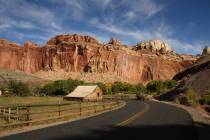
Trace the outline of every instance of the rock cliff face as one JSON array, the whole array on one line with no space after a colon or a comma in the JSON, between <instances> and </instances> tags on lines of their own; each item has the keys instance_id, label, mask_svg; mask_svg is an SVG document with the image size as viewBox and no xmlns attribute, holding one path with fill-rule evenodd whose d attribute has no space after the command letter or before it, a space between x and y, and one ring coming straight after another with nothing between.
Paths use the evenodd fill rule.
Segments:
<instances>
[{"instance_id":1,"label":"rock cliff face","mask_svg":"<svg viewBox=\"0 0 210 140\"><path fill-rule=\"evenodd\" d=\"M168 44L159 40L148 40L150 41L146 41L141 43L137 45L136 50L140 50L144 49L148 50L148 49L152 51L153 52L158 52L163 54L168 53L168 54L173 53L173 51L169 46Z\"/></svg>"},{"instance_id":2,"label":"rock cliff face","mask_svg":"<svg viewBox=\"0 0 210 140\"><path fill-rule=\"evenodd\" d=\"M171 48L166 43L154 41L145 47L142 47L145 45L139 45L135 48L130 46L122 45L117 39L111 39L109 43L103 44L91 37L87 36L82 36L74 34L75 35L60 35L53 38L48 41L44 47L40 47L36 44L27 41L22 47L15 43L4 40L0 40L0 68L3 69L20 70L25 72L32 73L42 78L52 79L50 80L73 78L77 78L88 81L95 82L112 82L118 80L130 82L134 83L141 82L145 83L151 80L162 80L171 79L176 74L184 69L184 68L193 63L196 58L192 56L186 56L193 59L185 59L186 55L183 56L172 53Z\"/></svg>"},{"instance_id":3,"label":"rock cliff face","mask_svg":"<svg viewBox=\"0 0 210 140\"><path fill-rule=\"evenodd\" d=\"M203 50L202 54L203 56L208 55L210 54L210 47L205 47Z\"/></svg>"},{"instance_id":4,"label":"rock cliff face","mask_svg":"<svg viewBox=\"0 0 210 140\"><path fill-rule=\"evenodd\" d=\"M198 96L202 96L208 94L210 90L210 85L209 87L210 80L209 76L210 78L210 55L207 55L200 57L195 63L191 65L183 71L174 76L174 80L178 81L178 86L174 89L173 90L159 96L158 99L163 100L174 100L179 97L183 97L185 93L184 91L187 89L193 89L193 90ZM204 50L205 52L205 49Z\"/></svg>"}]
</instances>

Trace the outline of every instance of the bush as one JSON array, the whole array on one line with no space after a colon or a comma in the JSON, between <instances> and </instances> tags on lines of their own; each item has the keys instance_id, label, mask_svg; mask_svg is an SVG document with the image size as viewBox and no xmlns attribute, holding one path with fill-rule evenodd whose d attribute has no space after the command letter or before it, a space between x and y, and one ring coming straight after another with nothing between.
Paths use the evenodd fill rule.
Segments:
<instances>
[{"instance_id":1,"label":"bush","mask_svg":"<svg viewBox=\"0 0 210 140\"><path fill-rule=\"evenodd\" d=\"M177 83L175 80L166 80L168 81L164 81L164 86L165 84L166 89L171 89L175 87L176 87Z\"/></svg>"},{"instance_id":2,"label":"bush","mask_svg":"<svg viewBox=\"0 0 210 140\"><path fill-rule=\"evenodd\" d=\"M183 96L178 97L178 99L180 103L180 104L189 105L189 106L192 105L196 105L198 102L198 97L195 92L192 88L189 88L185 90Z\"/></svg>"},{"instance_id":3,"label":"bush","mask_svg":"<svg viewBox=\"0 0 210 140\"><path fill-rule=\"evenodd\" d=\"M6 90L7 89L3 86L0 86L0 90L3 96L4 94L5 96Z\"/></svg>"},{"instance_id":4,"label":"bush","mask_svg":"<svg viewBox=\"0 0 210 140\"><path fill-rule=\"evenodd\" d=\"M112 92L115 93L123 92L124 93L134 93L136 90L134 86L128 83L124 82L114 82L112 86Z\"/></svg>"},{"instance_id":5,"label":"bush","mask_svg":"<svg viewBox=\"0 0 210 140\"><path fill-rule=\"evenodd\" d=\"M136 94L137 100L142 100L143 102L146 98L145 97L145 95L137 93Z\"/></svg>"},{"instance_id":6,"label":"bush","mask_svg":"<svg viewBox=\"0 0 210 140\"><path fill-rule=\"evenodd\" d=\"M210 105L210 95L206 96L201 97L201 99L199 101L200 104L203 105Z\"/></svg>"},{"instance_id":7,"label":"bush","mask_svg":"<svg viewBox=\"0 0 210 140\"><path fill-rule=\"evenodd\" d=\"M97 83L97 84L101 89L104 95L105 93L106 95L109 94L113 94L112 89L112 84L110 83L105 84L103 83Z\"/></svg>"},{"instance_id":8,"label":"bush","mask_svg":"<svg viewBox=\"0 0 210 140\"><path fill-rule=\"evenodd\" d=\"M155 80L150 82L149 82L146 87L147 91L151 93L158 93L158 94L162 92L164 92L173 88L177 85L177 82L174 80L161 81L157 81Z\"/></svg>"},{"instance_id":9,"label":"bush","mask_svg":"<svg viewBox=\"0 0 210 140\"><path fill-rule=\"evenodd\" d=\"M30 90L27 84L20 81L15 81L13 80L9 82L8 88L9 92L11 95L22 96L29 96L30 94Z\"/></svg>"},{"instance_id":10,"label":"bush","mask_svg":"<svg viewBox=\"0 0 210 140\"><path fill-rule=\"evenodd\" d=\"M159 81L152 81L148 83L146 87L147 90L151 93L160 93L164 91L165 91L166 87L164 83L165 82Z\"/></svg>"},{"instance_id":11,"label":"bush","mask_svg":"<svg viewBox=\"0 0 210 140\"><path fill-rule=\"evenodd\" d=\"M207 93L205 95L201 96L200 100L199 98L199 103L202 105L210 105L210 92L208 90Z\"/></svg>"},{"instance_id":12,"label":"bush","mask_svg":"<svg viewBox=\"0 0 210 140\"><path fill-rule=\"evenodd\" d=\"M137 93L142 93L142 94L147 92L147 90L145 86L143 84L139 83L140 84L136 84L135 87Z\"/></svg>"},{"instance_id":13,"label":"bush","mask_svg":"<svg viewBox=\"0 0 210 140\"><path fill-rule=\"evenodd\" d=\"M71 79L67 80L58 80L52 83L47 84L42 87L37 87L36 91L36 95L44 96L45 95L52 95L56 96L61 95L66 95L70 92L72 92L78 85L82 85L85 83L82 81L76 80L72 80Z\"/></svg>"}]
</instances>

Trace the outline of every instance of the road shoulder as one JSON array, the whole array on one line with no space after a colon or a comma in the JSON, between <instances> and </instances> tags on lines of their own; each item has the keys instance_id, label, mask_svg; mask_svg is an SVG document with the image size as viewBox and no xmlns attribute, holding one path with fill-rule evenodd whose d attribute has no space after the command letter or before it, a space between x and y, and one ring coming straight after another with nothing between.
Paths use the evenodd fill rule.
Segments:
<instances>
[{"instance_id":1,"label":"road shoulder","mask_svg":"<svg viewBox=\"0 0 210 140\"><path fill-rule=\"evenodd\" d=\"M202 110L200 110L197 108L190 107L178 104L177 104L170 102L154 100L153 101L162 103L170 105L181 108L182 109L183 109L189 113L193 121L193 123L195 127L197 132L198 140L204 140L208 137L209 139L210 135L210 121L207 117L205 113L202 112Z\"/></svg>"}]
</instances>

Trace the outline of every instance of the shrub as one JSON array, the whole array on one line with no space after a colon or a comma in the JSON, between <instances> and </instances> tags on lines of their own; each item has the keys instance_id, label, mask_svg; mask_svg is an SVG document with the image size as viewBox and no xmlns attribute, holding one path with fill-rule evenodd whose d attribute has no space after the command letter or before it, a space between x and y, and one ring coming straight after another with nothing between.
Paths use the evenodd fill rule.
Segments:
<instances>
[{"instance_id":1,"label":"shrub","mask_svg":"<svg viewBox=\"0 0 210 140\"><path fill-rule=\"evenodd\" d=\"M125 82L114 82L112 86L112 92L117 93L121 92L128 93L135 92L135 87L134 89L133 85L130 84Z\"/></svg>"},{"instance_id":2,"label":"shrub","mask_svg":"<svg viewBox=\"0 0 210 140\"><path fill-rule=\"evenodd\" d=\"M70 79L68 80L58 80L52 83L47 84L41 87L37 87L36 92L37 92L36 95L44 96L45 95L56 95L54 96L62 95L66 95L70 92L72 92L78 85L82 85L85 83L82 81L76 80L72 80Z\"/></svg>"},{"instance_id":3,"label":"shrub","mask_svg":"<svg viewBox=\"0 0 210 140\"><path fill-rule=\"evenodd\" d=\"M8 96L6 95L7 91L7 90L5 86L0 86L0 89L3 96Z\"/></svg>"},{"instance_id":4,"label":"shrub","mask_svg":"<svg viewBox=\"0 0 210 140\"><path fill-rule=\"evenodd\" d=\"M164 82L160 81L152 81L148 83L146 87L147 90L151 93L160 93L164 91L165 91L166 88Z\"/></svg>"},{"instance_id":5,"label":"shrub","mask_svg":"<svg viewBox=\"0 0 210 140\"><path fill-rule=\"evenodd\" d=\"M141 93L142 93L142 94L147 92L147 90L145 86L142 84L140 83L135 85L136 92Z\"/></svg>"},{"instance_id":6,"label":"shrub","mask_svg":"<svg viewBox=\"0 0 210 140\"><path fill-rule=\"evenodd\" d=\"M104 95L105 94L112 94L113 93L112 90L112 84L110 83L105 84L103 83L97 83L97 84L101 89Z\"/></svg>"},{"instance_id":7,"label":"shrub","mask_svg":"<svg viewBox=\"0 0 210 140\"><path fill-rule=\"evenodd\" d=\"M164 81L164 86L165 84L166 89L171 89L175 87L176 87L177 83L175 80L166 80L168 81Z\"/></svg>"},{"instance_id":8,"label":"shrub","mask_svg":"<svg viewBox=\"0 0 210 140\"><path fill-rule=\"evenodd\" d=\"M145 95L138 93L136 93L137 100L142 100L143 102L146 98L145 97Z\"/></svg>"},{"instance_id":9,"label":"shrub","mask_svg":"<svg viewBox=\"0 0 210 140\"><path fill-rule=\"evenodd\" d=\"M178 97L180 104L189 105L196 105L198 102L198 97L195 92L192 88L189 88L185 90L183 96Z\"/></svg>"},{"instance_id":10,"label":"shrub","mask_svg":"<svg viewBox=\"0 0 210 140\"><path fill-rule=\"evenodd\" d=\"M30 90L27 84L20 81L15 81L13 80L9 82L8 88L9 92L13 95L20 96L26 96L30 95Z\"/></svg>"},{"instance_id":11,"label":"shrub","mask_svg":"<svg viewBox=\"0 0 210 140\"><path fill-rule=\"evenodd\" d=\"M200 100L199 98L199 103L202 105L210 105L210 92L208 90L205 95L201 96Z\"/></svg>"}]
</instances>

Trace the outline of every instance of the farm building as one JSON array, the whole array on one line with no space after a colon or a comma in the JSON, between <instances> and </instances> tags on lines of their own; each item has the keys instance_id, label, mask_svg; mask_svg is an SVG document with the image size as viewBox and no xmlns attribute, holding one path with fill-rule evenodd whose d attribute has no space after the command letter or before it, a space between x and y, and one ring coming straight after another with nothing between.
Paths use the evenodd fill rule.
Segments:
<instances>
[{"instance_id":1,"label":"farm building","mask_svg":"<svg viewBox=\"0 0 210 140\"><path fill-rule=\"evenodd\" d=\"M87 86L78 86L74 91L70 93L66 96L64 98L65 100L80 101L99 101L103 99L103 95L101 89L96 85L89 85Z\"/></svg>"}]
</instances>

